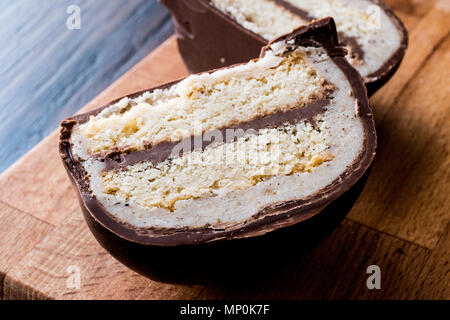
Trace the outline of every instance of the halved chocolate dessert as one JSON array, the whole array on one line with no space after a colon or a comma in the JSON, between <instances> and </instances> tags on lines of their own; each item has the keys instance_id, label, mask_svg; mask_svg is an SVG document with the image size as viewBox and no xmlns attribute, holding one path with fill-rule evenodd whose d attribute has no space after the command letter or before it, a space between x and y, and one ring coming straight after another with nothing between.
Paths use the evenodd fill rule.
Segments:
<instances>
[{"instance_id":1,"label":"halved chocolate dessert","mask_svg":"<svg viewBox=\"0 0 450 320\"><path fill-rule=\"evenodd\" d=\"M246 63L190 76L182 80L135 94L113 102L94 111L64 120L61 127L60 153L66 168L78 191L86 219L100 243L132 268L151 276L152 262L142 262L145 254L163 254L165 247L194 246L254 237L307 220L319 212L349 189L365 172L374 157L376 144L376 132L365 88L359 73L345 60L345 50L337 46L337 33L332 19L322 19L275 40L265 47L260 58Z\"/></svg>"},{"instance_id":2,"label":"halved chocolate dessert","mask_svg":"<svg viewBox=\"0 0 450 320\"><path fill-rule=\"evenodd\" d=\"M361 74L371 94L388 80L398 67L405 53L408 39L407 32L402 23L380 0L215 0L159 0L171 10L178 39L179 48L189 72L194 73L246 61L259 55L260 50L268 41L319 18L331 16L335 20L341 43L345 45L348 51L347 59Z\"/></svg>"}]
</instances>

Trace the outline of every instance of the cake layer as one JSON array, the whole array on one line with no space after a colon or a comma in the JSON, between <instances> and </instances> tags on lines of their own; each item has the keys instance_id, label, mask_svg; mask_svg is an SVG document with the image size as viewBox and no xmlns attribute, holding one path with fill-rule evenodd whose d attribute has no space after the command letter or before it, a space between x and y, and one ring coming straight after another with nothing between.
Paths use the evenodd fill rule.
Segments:
<instances>
[{"instance_id":1,"label":"cake layer","mask_svg":"<svg viewBox=\"0 0 450 320\"><path fill-rule=\"evenodd\" d=\"M168 159L181 156L186 153L203 150L209 146L224 143L234 142L240 138L252 134L256 134L258 130L275 128L289 124L293 125L303 120L311 123L316 126L315 118L325 111L330 102L332 91L325 98L316 100L309 103L305 106L286 111L278 111L272 114L259 116L248 121L242 121L235 125L225 128L204 132L181 140L161 143L149 149L142 150L131 152L119 152L111 153L104 158L105 170L122 169L142 161L148 161L155 165Z\"/></svg>"},{"instance_id":2,"label":"cake layer","mask_svg":"<svg viewBox=\"0 0 450 320\"><path fill-rule=\"evenodd\" d=\"M257 132L243 136L234 142L221 144L204 150L184 154L180 157L168 159L155 165L151 162L144 161L119 171L107 171L102 175L103 193L114 196L122 202L131 202L146 208L161 207L173 211L177 201L209 196L221 195L238 190L250 188L260 182L277 175L289 175L299 172L311 172L312 169L333 158L327 139L330 133L320 126L315 129L307 122L302 122L295 125L286 125L270 129L262 129Z\"/></svg>"},{"instance_id":3,"label":"cake layer","mask_svg":"<svg viewBox=\"0 0 450 320\"><path fill-rule=\"evenodd\" d=\"M135 99L125 99L105 110L97 116L93 116L85 123L76 128L73 139L79 139L89 154L98 156L119 150L133 151L151 148L165 141L175 141L207 131L228 127L240 122L286 110L303 107L312 100L324 97L333 88L315 70L307 60L312 53L304 50L298 50L287 55L271 51L263 58L256 62L252 62L247 65L216 71L212 73L192 76L165 90L158 90ZM295 89L295 95L291 94Z\"/></svg>"}]
</instances>

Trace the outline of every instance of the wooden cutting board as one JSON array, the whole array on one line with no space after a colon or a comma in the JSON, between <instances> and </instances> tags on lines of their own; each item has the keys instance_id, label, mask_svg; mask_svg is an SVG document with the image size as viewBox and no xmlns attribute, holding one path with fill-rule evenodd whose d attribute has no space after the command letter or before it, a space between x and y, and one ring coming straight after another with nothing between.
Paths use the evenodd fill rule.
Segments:
<instances>
[{"instance_id":1,"label":"wooden cutting board","mask_svg":"<svg viewBox=\"0 0 450 320\"><path fill-rule=\"evenodd\" d=\"M378 153L366 188L355 206L341 225L324 243L293 266L285 270L274 280L261 279L261 284L249 286L182 286L157 283L140 276L119 263L101 248L87 229L70 183L65 173L57 152L57 132L53 133L0 176L0 292L3 299L33 298L42 299L220 299L228 298L299 299L380 299L450 298L450 200L450 12L449 1L405 0L391 0L387 3L395 10L410 30L410 46L403 64L392 80L371 99L376 119L379 136ZM175 38L172 37L81 110L88 110L123 95L182 77L187 74L177 50ZM381 290L369 290L366 285L368 265L378 265L381 270Z\"/></svg>"}]
</instances>

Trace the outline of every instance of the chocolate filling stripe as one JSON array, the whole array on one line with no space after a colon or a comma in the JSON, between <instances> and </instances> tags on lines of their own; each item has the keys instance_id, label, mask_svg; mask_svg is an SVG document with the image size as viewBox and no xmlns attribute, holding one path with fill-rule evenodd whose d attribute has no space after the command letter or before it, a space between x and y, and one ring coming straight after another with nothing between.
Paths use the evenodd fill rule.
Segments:
<instances>
[{"instance_id":1,"label":"chocolate filling stripe","mask_svg":"<svg viewBox=\"0 0 450 320\"><path fill-rule=\"evenodd\" d=\"M348 36L344 33L342 32L338 32L339 41L340 41L342 46L343 45L349 47L351 50L352 57L357 59L359 60L363 60L364 58L364 52L361 46L358 42L356 37Z\"/></svg>"},{"instance_id":2,"label":"chocolate filling stripe","mask_svg":"<svg viewBox=\"0 0 450 320\"><path fill-rule=\"evenodd\" d=\"M105 166L105 171L112 170L123 169L131 165L144 161L150 161L155 165L168 159L175 156L181 156L186 149L191 152L199 149L203 150L207 147L215 142L223 142L214 140L219 136L224 138L226 143L233 142L247 134L251 131L256 131L262 129L279 127L285 124L295 124L303 120L309 121L315 127L314 117L326 111L326 107L330 102L330 98L324 98L308 103L305 107L300 107L287 111L281 111L265 116L246 121L233 126L227 127L204 133L200 136L192 136L179 141L168 141L162 142L149 149L130 152L117 152L111 153L104 158ZM234 132L230 140L230 132Z\"/></svg>"},{"instance_id":3,"label":"chocolate filling stripe","mask_svg":"<svg viewBox=\"0 0 450 320\"><path fill-rule=\"evenodd\" d=\"M354 55L354 57L360 60L364 60L364 52L361 46L358 42L356 37L349 36L342 32L338 32L339 39L342 45L348 46L351 50ZM272 0L272 1L286 9L292 13L309 22L318 19L308 14L310 13L302 9L301 9L287 1L283 0Z\"/></svg>"}]
</instances>

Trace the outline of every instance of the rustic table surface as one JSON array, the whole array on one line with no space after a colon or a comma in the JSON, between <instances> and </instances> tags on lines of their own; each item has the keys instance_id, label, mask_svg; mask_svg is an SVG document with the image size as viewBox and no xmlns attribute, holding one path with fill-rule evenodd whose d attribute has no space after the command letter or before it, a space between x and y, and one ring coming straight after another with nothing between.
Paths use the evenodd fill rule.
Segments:
<instances>
[{"instance_id":1,"label":"rustic table surface","mask_svg":"<svg viewBox=\"0 0 450 320\"><path fill-rule=\"evenodd\" d=\"M205 299L216 298L359 299L450 299L450 196L450 4L448 0L386 0L402 19L410 32L410 46L402 65L392 80L371 99L379 135L379 149L367 185L357 203L334 233L317 248L271 280L262 279L260 284L192 286L169 285L152 281L133 272L115 260L99 246L85 225L72 188L60 162L56 147L57 133L53 132L0 176L0 291L4 299L31 298L48 299ZM85 106L83 110L91 109L116 97L185 76L186 71L178 54L175 38L171 37L118 80ZM368 265L378 265L381 270L381 290L369 290L366 285ZM86 86L95 86L101 74L92 79L87 75L79 76ZM42 106L45 111L65 115L73 110L62 111L56 106ZM66 96L65 101L79 101L64 90L63 84L59 94ZM28 61L23 67L32 78L33 63ZM72 275L80 273L80 286L73 286ZM72 67L72 72L79 73L90 66ZM122 67L123 60L114 61L114 69ZM92 45L91 53L95 61L97 46ZM14 79L9 79L10 85L15 85ZM33 61L41 59L38 54Z\"/></svg>"}]
</instances>

